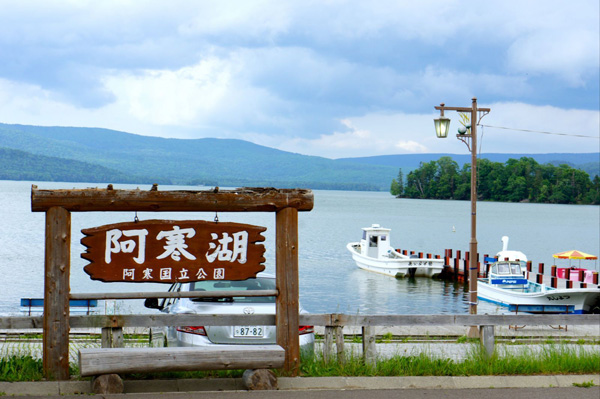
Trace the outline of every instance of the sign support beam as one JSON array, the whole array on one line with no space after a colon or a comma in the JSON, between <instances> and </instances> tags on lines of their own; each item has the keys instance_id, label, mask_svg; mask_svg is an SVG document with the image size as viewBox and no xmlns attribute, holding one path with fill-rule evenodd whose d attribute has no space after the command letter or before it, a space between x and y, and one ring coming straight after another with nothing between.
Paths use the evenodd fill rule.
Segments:
<instances>
[{"instance_id":1,"label":"sign support beam","mask_svg":"<svg viewBox=\"0 0 600 399\"><path fill-rule=\"evenodd\" d=\"M276 322L278 341L286 350L285 372L296 376L299 369L298 301L298 211L309 211L313 209L314 198L311 190L296 189L248 188L221 191L217 188L206 191L158 191L156 184L149 191L133 190L115 190L111 184L105 189L39 190L36 185L32 185L32 212L46 212L46 229L44 335L43 345L44 373L48 379L69 380L69 324L71 212L113 211L188 212L276 212L276 248L277 286L279 290L276 307Z\"/></svg>"}]
</instances>

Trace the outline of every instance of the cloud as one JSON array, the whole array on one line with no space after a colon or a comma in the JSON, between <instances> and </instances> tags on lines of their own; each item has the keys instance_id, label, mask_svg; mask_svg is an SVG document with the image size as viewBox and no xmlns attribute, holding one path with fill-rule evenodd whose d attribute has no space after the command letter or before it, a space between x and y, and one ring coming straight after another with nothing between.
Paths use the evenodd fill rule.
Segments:
<instances>
[{"instance_id":1,"label":"cloud","mask_svg":"<svg viewBox=\"0 0 600 399\"><path fill-rule=\"evenodd\" d=\"M598 52L591 50L598 47L598 38L600 34L597 30L574 29L566 32L548 31L541 31L516 40L508 50L508 64L514 71L530 73L537 75L552 74L567 82L571 86L575 87L585 85L587 79L597 73L600 63Z\"/></svg>"},{"instance_id":2,"label":"cloud","mask_svg":"<svg viewBox=\"0 0 600 399\"><path fill-rule=\"evenodd\" d=\"M600 105L598 2L583 0L576 7L561 1L500 2L456 1L407 1L383 0L374 4L349 0L291 2L261 1L194 2L174 1L167 6L158 2L4 2L0 22L4 28L0 41L0 122L11 123L102 127L150 135L191 138L202 137L238 138L291 151L334 157L357 156L406 152L465 152L464 145L456 140L437 140L432 134L433 106L441 103L468 106L473 95L483 103L498 107L484 120L492 120L508 112L512 116L502 124L545 130L585 131L598 125L593 123ZM488 131L482 144L495 148L536 147L520 134L517 146L510 134ZM558 138L544 138L536 148L557 148Z\"/></svg>"}]
</instances>

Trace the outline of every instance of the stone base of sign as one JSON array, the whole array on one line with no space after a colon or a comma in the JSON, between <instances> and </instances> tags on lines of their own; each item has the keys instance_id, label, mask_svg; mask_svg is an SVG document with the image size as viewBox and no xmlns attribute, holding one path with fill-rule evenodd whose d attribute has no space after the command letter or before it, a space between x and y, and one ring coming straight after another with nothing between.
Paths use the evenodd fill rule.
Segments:
<instances>
[{"instance_id":1,"label":"stone base of sign","mask_svg":"<svg viewBox=\"0 0 600 399\"><path fill-rule=\"evenodd\" d=\"M244 386L249 390L278 390L277 378L274 373L270 370L266 369L247 369L243 374L242 378Z\"/></svg>"},{"instance_id":2,"label":"stone base of sign","mask_svg":"<svg viewBox=\"0 0 600 399\"><path fill-rule=\"evenodd\" d=\"M124 384L122 378L117 374L107 374L95 377L92 381L92 392L95 394L118 394L124 392Z\"/></svg>"}]
</instances>

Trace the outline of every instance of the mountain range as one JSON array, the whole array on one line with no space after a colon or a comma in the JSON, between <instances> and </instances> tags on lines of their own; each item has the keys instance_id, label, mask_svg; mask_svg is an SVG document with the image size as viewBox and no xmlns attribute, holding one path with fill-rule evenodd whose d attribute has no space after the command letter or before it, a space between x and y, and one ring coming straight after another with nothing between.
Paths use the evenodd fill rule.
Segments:
<instances>
[{"instance_id":1,"label":"mountain range","mask_svg":"<svg viewBox=\"0 0 600 399\"><path fill-rule=\"evenodd\" d=\"M146 136L99 128L58 127L0 124L0 180L72 181L116 183L148 183L234 187L247 186L270 186L282 188L293 188L387 191L401 167L404 174L419 167L420 163L438 159L443 156L451 156L460 166L470 162L470 154L409 154L337 159L331 159L282 151L241 140L205 138L199 139L170 139ZM600 153L557 154L481 154L480 156L498 162L504 162L510 158L532 157L539 163L566 164L585 169L590 175L598 174Z\"/></svg>"}]
</instances>

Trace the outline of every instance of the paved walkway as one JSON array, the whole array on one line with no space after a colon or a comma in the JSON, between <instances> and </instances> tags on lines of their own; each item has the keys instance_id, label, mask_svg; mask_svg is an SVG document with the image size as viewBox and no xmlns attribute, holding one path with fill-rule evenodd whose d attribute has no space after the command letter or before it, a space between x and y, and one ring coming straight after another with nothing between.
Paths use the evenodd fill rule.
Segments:
<instances>
[{"instance_id":1,"label":"paved walkway","mask_svg":"<svg viewBox=\"0 0 600 399\"><path fill-rule=\"evenodd\" d=\"M347 392L355 390L390 391L395 390L435 390L438 398L442 390L462 390L512 388L571 388L592 383L596 387L590 389L596 399L600 380L600 375L552 375L548 376L492 376L470 377L316 377L278 378L279 391L310 391L314 392L328 390ZM174 393L192 392L215 393L221 391L236 392L245 391L241 379L190 379L182 380L125 381L125 397L139 397L135 394L161 393L161 398L170 398L169 392ZM0 382L0 391L6 395L56 396L90 394L92 389L90 381L65 381L61 382L22 382L14 383ZM254 391L253 397L263 397L269 391ZM585 388L581 388L580 394L588 392ZM391 397L397 397L397 392ZM584 397L577 394L577 398Z\"/></svg>"}]
</instances>

